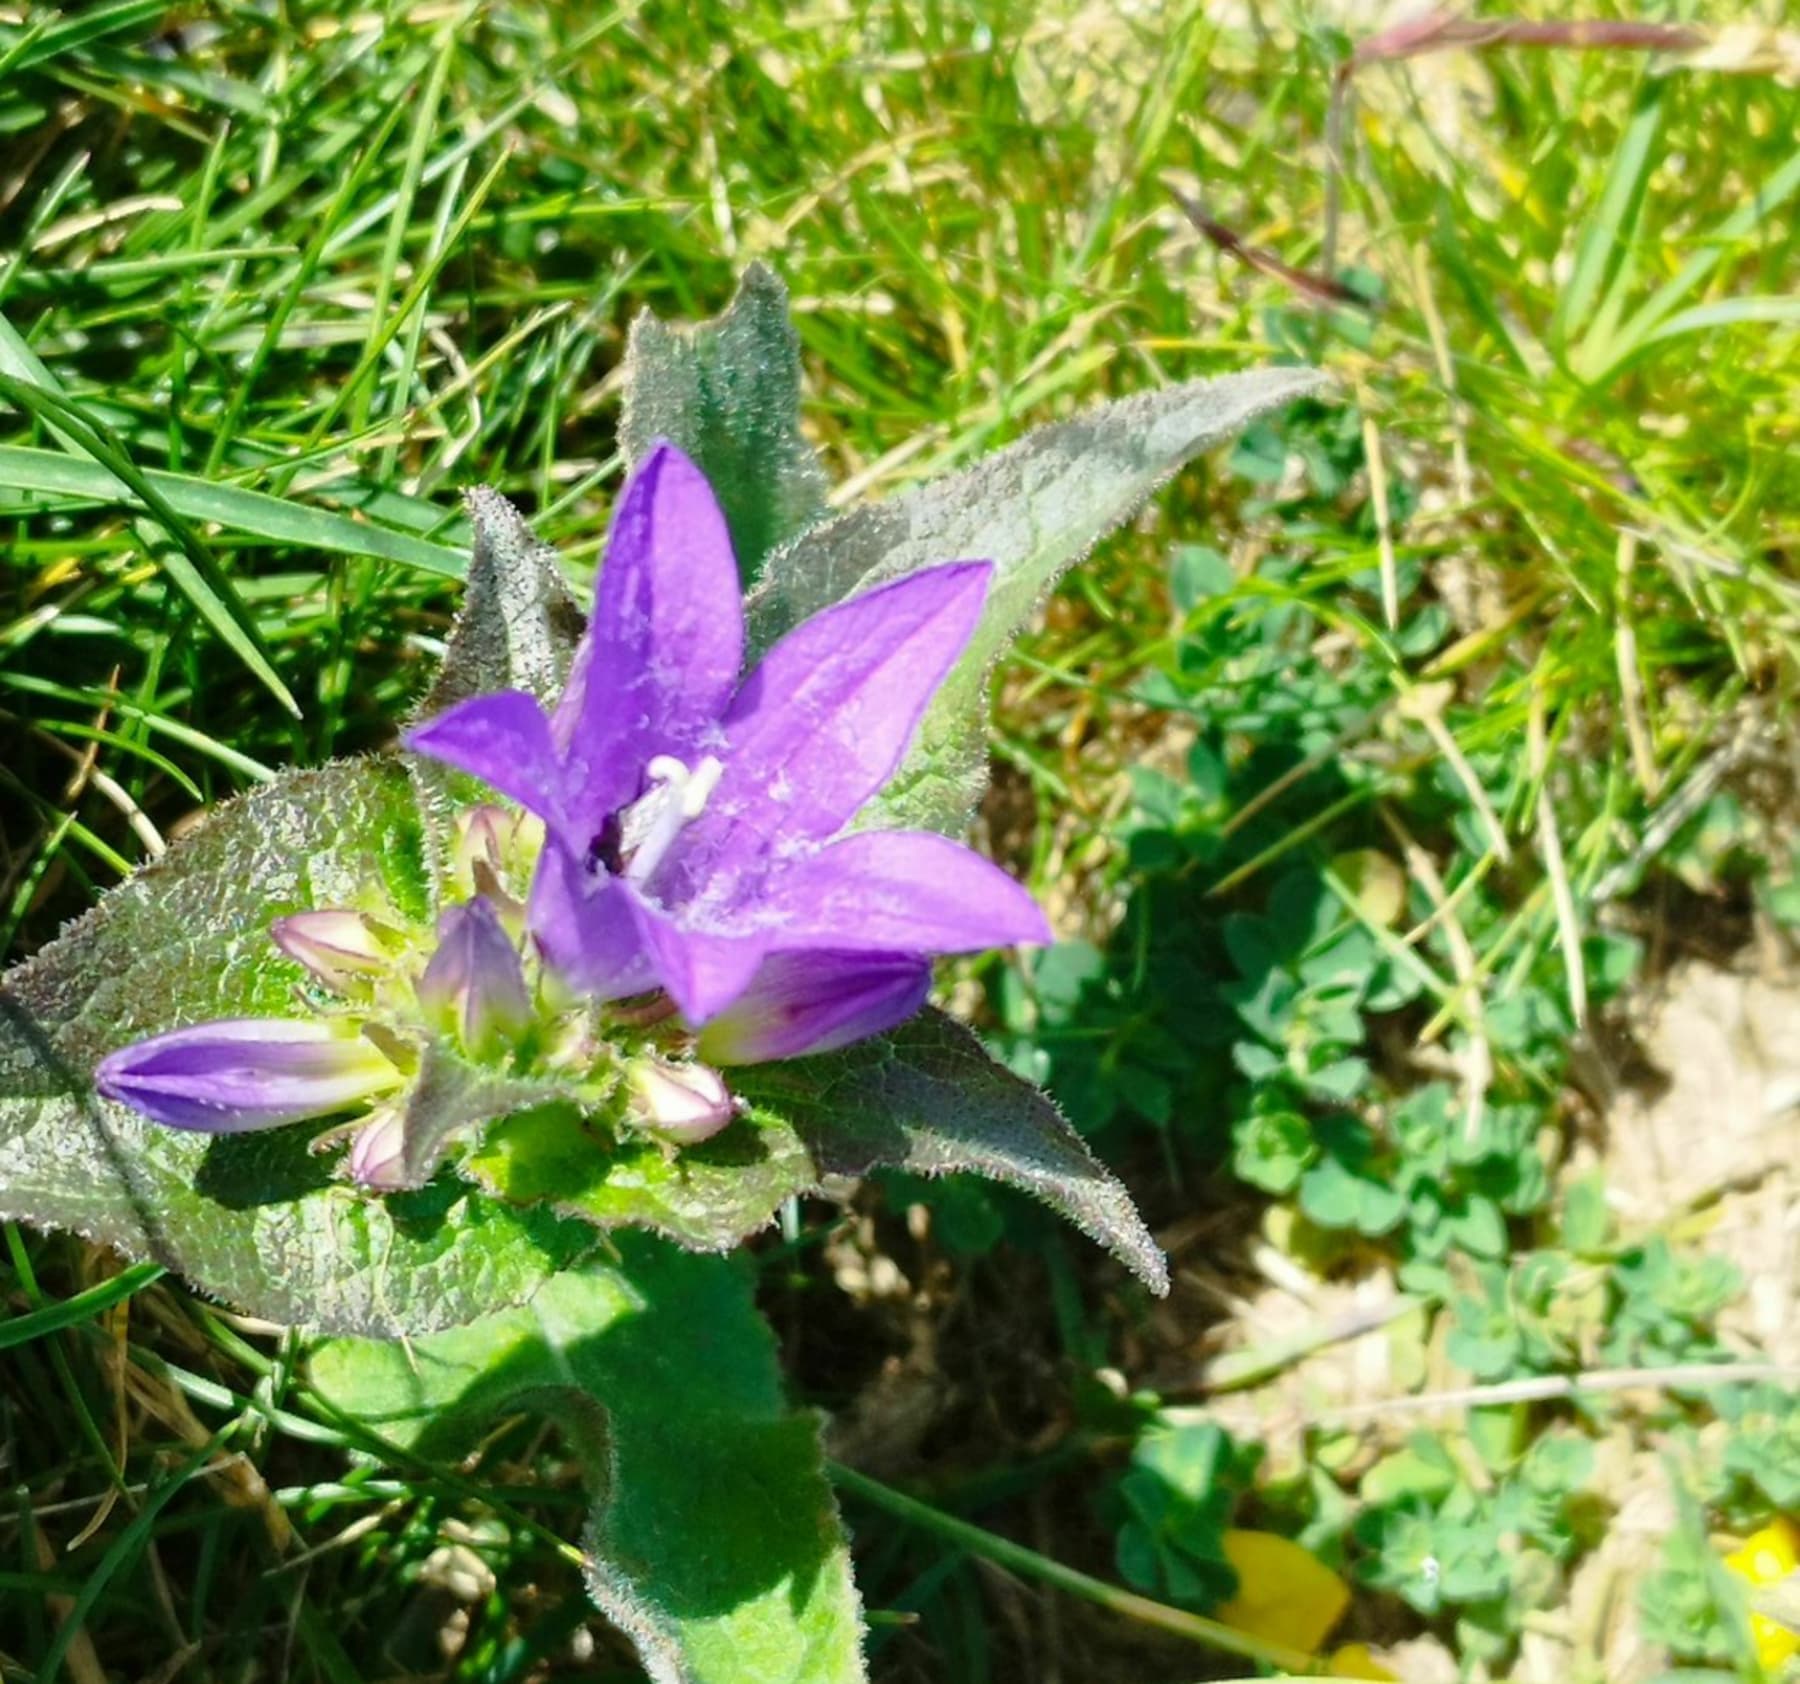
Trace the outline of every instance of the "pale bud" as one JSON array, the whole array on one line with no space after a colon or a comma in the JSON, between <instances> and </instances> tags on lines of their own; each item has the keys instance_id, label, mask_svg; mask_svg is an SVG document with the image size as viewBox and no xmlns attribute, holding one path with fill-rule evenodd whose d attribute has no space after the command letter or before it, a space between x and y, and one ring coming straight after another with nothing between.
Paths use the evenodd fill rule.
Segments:
<instances>
[{"instance_id":1,"label":"pale bud","mask_svg":"<svg viewBox=\"0 0 1800 1684\"><path fill-rule=\"evenodd\" d=\"M502 870L508 841L514 821L511 815L498 806L486 804L461 811L456 818L452 862L459 884L473 888L473 868L478 862L497 875Z\"/></svg>"},{"instance_id":2,"label":"pale bud","mask_svg":"<svg viewBox=\"0 0 1800 1684\"><path fill-rule=\"evenodd\" d=\"M490 803L461 811L456 820L451 866L457 883L466 894L485 894L499 902L499 909L509 922L516 908L503 886L509 880L522 883L542 846L544 833L543 823L532 814L510 811Z\"/></svg>"},{"instance_id":3,"label":"pale bud","mask_svg":"<svg viewBox=\"0 0 1800 1684\"><path fill-rule=\"evenodd\" d=\"M701 1063L673 1063L645 1053L632 1060L626 1071L632 1121L649 1132L675 1144L689 1145L701 1143L726 1128L735 1113L735 1104L719 1072Z\"/></svg>"},{"instance_id":4,"label":"pale bud","mask_svg":"<svg viewBox=\"0 0 1800 1684\"><path fill-rule=\"evenodd\" d=\"M404 1162L405 1129L403 1113L397 1105L387 1104L375 1108L352 1138L346 1165L351 1178L361 1185L380 1191L390 1191L407 1184Z\"/></svg>"},{"instance_id":5,"label":"pale bud","mask_svg":"<svg viewBox=\"0 0 1800 1684\"><path fill-rule=\"evenodd\" d=\"M269 929L274 943L328 986L341 991L358 979L374 977L389 969L391 959L368 920L360 914L346 909L324 908L276 918Z\"/></svg>"}]
</instances>

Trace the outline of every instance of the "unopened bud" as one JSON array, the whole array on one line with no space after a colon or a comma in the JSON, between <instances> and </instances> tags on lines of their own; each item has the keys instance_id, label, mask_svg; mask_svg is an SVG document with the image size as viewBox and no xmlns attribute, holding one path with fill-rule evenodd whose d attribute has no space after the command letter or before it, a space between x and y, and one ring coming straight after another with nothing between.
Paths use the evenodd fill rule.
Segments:
<instances>
[{"instance_id":1,"label":"unopened bud","mask_svg":"<svg viewBox=\"0 0 1800 1684\"><path fill-rule=\"evenodd\" d=\"M397 1085L402 1075L377 1047L344 1022L319 1020L237 1019L206 1022L130 1044L99 1061L94 1084L103 1095L171 1126L211 1133L245 1132L330 1115Z\"/></svg>"},{"instance_id":2,"label":"unopened bud","mask_svg":"<svg viewBox=\"0 0 1800 1684\"><path fill-rule=\"evenodd\" d=\"M719 1072L702 1063L672 1063L645 1053L632 1061L627 1070L632 1120L647 1131L676 1144L698 1144L717 1134L729 1124L735 1112L734 1102Z\"/></svg>"},{"instance_id":3,"label":"unopened bud","mask_svg":"<svg viewBox=\"0 0 1800 1684\"><path fill-rule=\"evenodd\" d=\"M471 1058L489 1058L522 1034L534 1016L519 957L493 905L483 896L446 910L439 922L439 945L415 986L419 1004L440 1029L454 1032Z\"/></svg>"},{"instance_id":4,"label":"unopened bud","mask_svg":"<svg viewBox=\"0 0 1800 1684\"><path fill-rule=\"evenodd\" d=\"M405 1140L404 1116L398 1105L388 1104L376 1108L352 1138L347 1160L350 1177L361 1185L381 1191L389 1191L405 1186L404 1150Z\"/></svg>"},{"instance_id":5,"label":"unopened bud","mask_svg":"<svg viewBox=\"0 0 1800 1684\"><path fill-rule=\"evenodd\" d=\"M340 991L357 979L377 976L388 969L392 960L369 923L361 914L344 909L324 908L276 918L269 930L275 944L328 986Z\"/></svg>"}]
</instances>

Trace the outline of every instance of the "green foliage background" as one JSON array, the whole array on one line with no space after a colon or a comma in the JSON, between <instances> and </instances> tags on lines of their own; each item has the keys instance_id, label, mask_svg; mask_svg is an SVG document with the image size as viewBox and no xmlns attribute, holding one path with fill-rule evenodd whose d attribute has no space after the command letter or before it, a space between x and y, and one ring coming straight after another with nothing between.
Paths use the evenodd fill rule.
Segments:
<instances>
[{"instance_id":1,"label":"green foliage background","mask_svg":"<svg viewBox=\"0 0 1800 1684\"><path fill-rule=\"evenodd\" d=\"M1046 896L1066 941L1023 968L975 966L951 996L1016 1070L1046 1082L1145 1207L1183 1281L1167 1319L1033 1207L962 1183L888 1179L845 1214L810 1203L754 1255L794 1402L834 1409L876 1677L924 1679L1193 1676L1210 1657L1119 1615L1120 1579L1179 1616L1217 1607L1228 1523L1296 1536L1358 1587L1346 1634L1378 1643L1421 1634L1502 1676L1619 1524L1600 1460L1662 1447L1674 1515L1640 1629L1691 1676L1757 1677L1748 1593L1719 1550L1800 1501L1792 1378L1583 1392L1592 1374L1758 1358L1719 1324L1747 1284L1681 1209L1621 1214L1568 1156L1594 1117L1570 1053L1684 949L1727 960L1753 931L1780 953L1796 920L1785 729L1794 644L1796 95L1751 35L1713 69L1627 52L1496 47L1361 69L1342 135L1335 235L1326 143L1333 74L1352 42L1314 11L848 4L801 16L773 6L175 7L117 0L0 20L0 928L9 959L35 949L193 813L270 775L389 742L446 634L468 536L454 493L479 478L516 497L580 572L595 559L630 431L614 401L631 318L711 315L751 259L771 261L794 292L809 433L857 497L894 494L1092 401L1283 356L1323 363L1337 387L1180 476L1152 513L1077 569L995 683L999 728L986 838ZM0 1452L22 1494L0 1517L0 1669L111 1674L322 1678L637 1676L584 1595L572 1446L523 1415L479 1443L379 1442L324 1400L299 1344L78 1245L11 1230L0 1286ZM1236 1388L1274 1387L1307 1350L1234 1345L1193 1379L1256 1244L1319 1279L1391 1278L1397 1372L1480 1399L1423 1419L1399 1403L1266 1463L1208 1416ZM1379 309L1321 311L1197 238L1169 188L1297 267L1335 263ZM1024 1602L971 1551L1079 1593ZM883 1501L869 1476L915 1491L937 1523ZM938 1400L918 1427L885 1370Z\"/></svg>"}]
</instances>

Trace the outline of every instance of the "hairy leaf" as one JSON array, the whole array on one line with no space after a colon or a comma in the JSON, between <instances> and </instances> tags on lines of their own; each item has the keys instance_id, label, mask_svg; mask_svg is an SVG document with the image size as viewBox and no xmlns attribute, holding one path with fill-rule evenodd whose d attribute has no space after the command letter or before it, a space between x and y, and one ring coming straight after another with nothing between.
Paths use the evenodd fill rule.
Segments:
<instances>
[{"instance_id":1,"label":"hairy leaf","mask_svg":"<svg viewBox=\"0 0 1800 1684\"><path fill-rule=\"evenodd\" d=\"M405 1099L399 1184L412 1189L426 1184L432 1177L446 1146L456 1135L558 1097L550 1083L520 1079L467 1063L439 1042L426 1046L418 1071Z\"/></svg>"},{"instance_id":2,"label":"hairy leaf","mask_svg":"<svg viewBox=\"0 0 1800 1684\"><path fill-rule=\"evenodd\" d=\"M555 549L538 538L510 502L484 486L468 493L467 503L474 539L467 584L440 670L418 713L421 718L431 717L476 694L512 688L525 690L549 705L565 685L585 616L565 583Z\"/></svg>"},{"instance_id":3,"label":"hairy leaf","mask_svg":"<svg viewBox=\"0 0 1800 1684\"><path fill-rule=\"evenodd\" d=\"M1167 1264L1122 1185L1095 1160L1046 1095L990 1058L971 1031L936 1009L928 1009L889 1033L824 1056L735 1071L736 1085L754 1104L785 1112L824 1175L860 1175L883 1164L926 1175L971 1171L1017 1187L1044 1201L1113 1253L1158 1294L1168 1291Z\"/></svg>"},{"instance_id":4,"label":"hairy leaf","mask_svg":"<svg viewBox=\"0 0 1800 1684\"><path fill-rule=\"evenodd\" d=\"M304 974L267 939L272 917L321 904L384 907L408 921L431 915L436 823L398 762L374 757L292 775L222 808L163 859L114 891L54 943L0 980L0 1217L69 1230L179 1271L197 1286L259 1316L332 1330L392 1335L437 1329L521 1298L592 1245L592 1230L539 1209L514 1209L450 1182L379 1200L333 1181L330 1163L308 1153L306 1129L212 1138L162 1127L93 1094L90 1072L104 1053L149 1034L214 1017L294 1015Z\"/></svg>"},{"instance_id":5,"label":"hairy leaf","mask_svg":"<svg viewBox=\"0 0 1800 1684\"><path fill-rule=\"evenodd\" d=\"M748 1272L733 1261L688 1255L645 1236L623 1236L615 1265L593 1264L545 1283L526 1305L405 1346L362 1340L331 1341L313 1352L310 1377L326 1399L402 1447L430 1456L461 1456L496 1416L531 1407L556 1417L585 1463L595 1502L586 1539L589 1587L600 1608L631 1638L655 1684L851 1684L864 1676L859 1654L860 1616L847 1554L823 1472L816 1419L786 1410L773 1342L755 1307Z\"/></svg>"},{"instance_id":6,"label":"hairy leaf","mask_svg":"<svg viewBox=\"0 0 1800 1684\"><path fill-rule=\"evenodd\" d=\"M1318 388L1324 377L1305 367L1271 367L1176 386L1100 406L1065 423L1043 427L966 471L918 487L889 502L856 509L809 529L774 552L747 606L752 651L760 651L821 607L928 566L958 559L993 561L999 571L980 626L958 668L939 692L897 777L864 815L864 824L930 828L957 835L966 830L986 779L985 693L988 670L1057 578L1194 456L1266 413Z\"/></svg>"},{"instance_id":7,"label":"hairy leaf","mask_svg":"<svg viewBox=\"0 0 1800 1684\"><path fill-rule=\"evenodd\" d=\"M799 425L800 369L798 340L789 319L786 288L768 267L755 263L745 272L730 307L718 318L691 328L672 328L645 311L633 322L627 354L621 440L629 463L641 462L657 438L667 438L694 459L708 479L725 513L741 578L747 587L758 575L769 552L821 517L827 480Z\"/></svg>"},{"instance_id":8,"label":"hairy leaf","mask_svg":"<svg viewBox=\"0 0 1800 1684\"><path fill-rule=\"evenodd\" d=\"M615 1140L604 1130L591 1130L571 1106L547 1105L509 1118L489 1129L480 1146L463 1161L463 1172L509 1201L540 1203L606 1228L644 1226L694 1248L721 1252L766 1224L786 1197L813 1188L821 1177L805 1144L781 1116L756 1114L740 1119L710 1141L670 1154L642 1135Z\"/></svg>"},{"instance_id":9,"label":"hairy leaf","mask_svg":"<svg viewBox=\"0 0 1800 1684\"><path fill-rule=\"evenodd\" d=\"M1053 1207L1106 1247L1159 1293L1167 1289L1166 1265L1123 1188L1090 1154L1046 1096L990 1059L971 1032L939 1012L927 1011L894 1031L830 1055L732 1071L732 1085L750 1110L714 1139L668 1156L655 1143L588 1132L569 1108L545 1107L499 1123L464 1164L465 1171L508 1199L543 1201L604 1226L648 1226L689 1246L723 1250L769 1221L787 1196L813 1190L829 1176L859 1176L881 1165L932 1175L968 1170L1022 1188Z\"/></svg>"}]
</instances>

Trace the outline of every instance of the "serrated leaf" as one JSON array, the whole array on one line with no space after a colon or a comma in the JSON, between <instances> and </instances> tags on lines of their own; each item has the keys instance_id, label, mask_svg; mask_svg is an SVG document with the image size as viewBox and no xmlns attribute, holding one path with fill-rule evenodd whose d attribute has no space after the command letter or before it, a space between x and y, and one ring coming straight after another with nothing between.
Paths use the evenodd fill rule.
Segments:
<instances>
[{"instance_id":1,"label":"serrated leaf","mask_svg":"<svg viewBox=\"0 0 1800 1684\"><path fill-rule=\"evenodd\" d=\"M530 1407L561 1420L587 1468L595 1503L586 1539L589 1587L601 1609L631 1638L655 1684L850 1684L862 1678L859 1605L822 1463L816 1418L786 1411L774 1345L754 1306L749 1275L734 1261L688 1255L643 1236L623 1236L614 1266L593 1265L546 1282L527 1305L405 1346L362 1340L332 1341L311 1356L312 1383L326 1398L400 1446L431 1456L461 1456L495 1416Z\"/></svg>"},{"instance_id":2,"label":"serrated leaf","mask_svg":"<svg viewBox=\"0 0 1800 1684\"><path fill-rule=\"evenodd\" d=\"M563 690L585 617L564 579L555 549L540 539L509 501L484 486L469 492L465 502L473 531L473 549L464 595L435 681L418 709L420 718L429 718L474 695L507 689L523 689L549 706Z\"/></svg>"},{"instance_id":3,"label":"serrated leaf","mask_svg":"<svg viewBox=\"0 0 1800 1684\"><path fill-rule=\"evenodd\" d=\"M860 1176L881 1165L933 1176L967 1170L1019 1187L1045 1201L1114 1253L1158 1293L1168 1289L1165 1262L1122 1187L1094 1158L1045 1095L989 1058L972 1033L942 1014L929 1010L894 1031L830 1055L731 1071L732 1086L750 1112L706 1143L668 1154L651 1141L591 1134L569 1108L547 1107L503 1121L464 1163L464 1171L507 1199L542 1201L606 1227L644 1225L690 1246L721 1251L770 1221L786 1197L815 1190L829 1176Z\"/></svg>"},{"instance_id":4,"label":"serrated leaf","mask_svg":"<svg viewBox=\"0 0 1800 1684\"><path fill-rule=\"evenodd\" d=\"M383 901L408 920L431 915L435 818L421 811L416 787L394 759L372 758L290 775L220 809L157 863L111 893L55 942L0 980L0 1218L71 1231L178 1271L203 1290L271 1320L349 1332L421 1333L522 1298L592 1246L592 1230L543 1210L517 1210L450 1183L380 1200L332 1181L329 1162L308 1155L304 1129L216 1138L166 1128L92 1094L91 1070L105 1052L157 1031L218 1017L292 1014L302 973L267 938L273 917L312 906Z\"/></svg>"},{"instance_id":5,"label":"serrated leaf","mask_svg":"<svg viewBox=\"0 0 1800 1684\"><path fill-rule=\"evenodd\" d=\"M1307 368L1271 367L1176 386L1100 406L1067 422L1038 429L967 471L922 485L884 504L859 508L811 528L770 555L763 577L746 604L753 655L822 607L887 581L948 560L990 560L998 569L981 624L957 668L938 694L899 773L862 822L960 833L967 829L986 777L985 695L988 670L1059 576L1193 457L1256 418L1318 388L1324 377Z\"/></svg>"},{"instance_id":6,"label":"serrated leaf","mask_svg":"<svg viewBox=\"0 0 1800 1684\"><path fill-rule=\"evenodd\" d=\"M744 274L730 306L716 319L687 328L670 327L645 311L632 323L625 367L625 396L619 436L629 464L642 461L657 438L667 438L691 456L706 476L726 515L741 579L747 588L760 574L767 554L817 520L824 510L828 480L799 426L800 377L799 342L789 318L787 289L768 267L754 263Z\"/></svg>"}]
</instances>

